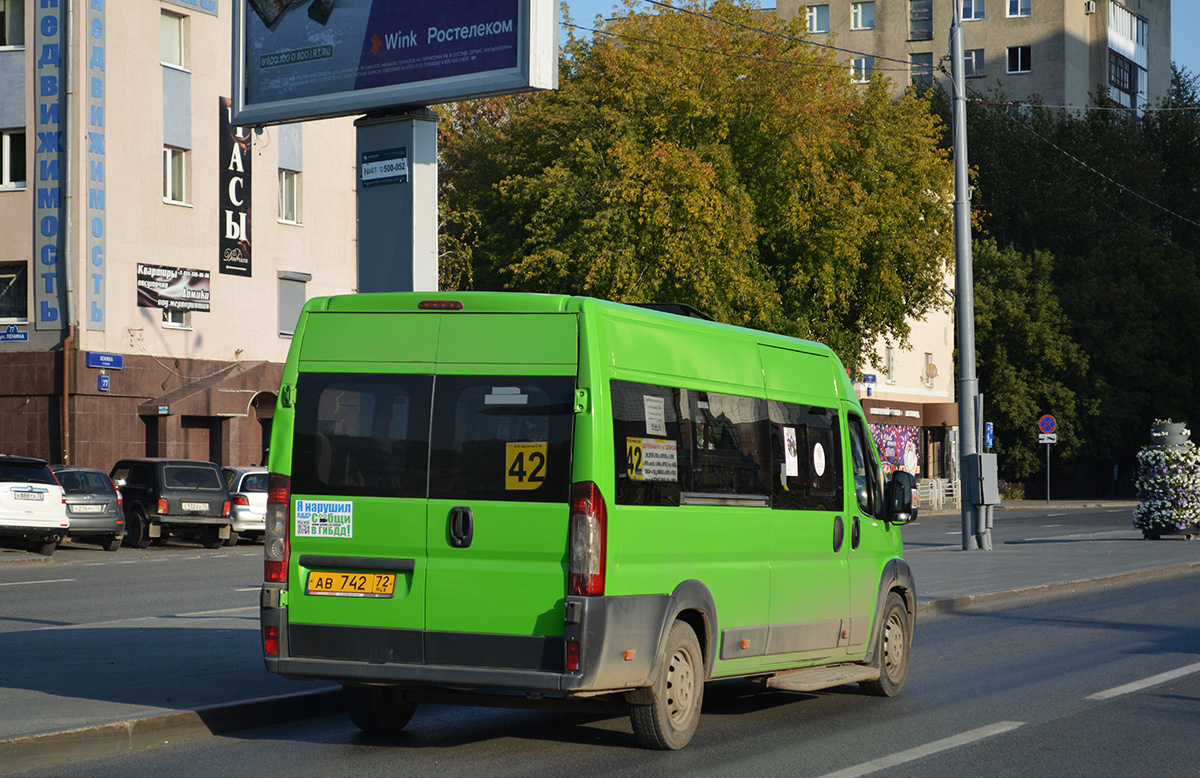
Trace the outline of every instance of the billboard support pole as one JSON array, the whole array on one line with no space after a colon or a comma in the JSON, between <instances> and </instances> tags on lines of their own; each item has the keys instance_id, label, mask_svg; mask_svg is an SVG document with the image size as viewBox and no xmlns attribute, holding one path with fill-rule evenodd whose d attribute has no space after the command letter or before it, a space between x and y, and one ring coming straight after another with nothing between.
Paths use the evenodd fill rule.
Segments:
<instances>
[{"instance_id":1,"label":"billboard support pole","mask_svg":"<svg viewBox=\"0 0 1200 778\"><path fill-rule=\"evenodd\" d=\"M357 178L357 292L437 291L438 287L438 248L437 115L426 108L417 108L393 115L364 117L356 120Z\"/></svg>"}]
</instances>

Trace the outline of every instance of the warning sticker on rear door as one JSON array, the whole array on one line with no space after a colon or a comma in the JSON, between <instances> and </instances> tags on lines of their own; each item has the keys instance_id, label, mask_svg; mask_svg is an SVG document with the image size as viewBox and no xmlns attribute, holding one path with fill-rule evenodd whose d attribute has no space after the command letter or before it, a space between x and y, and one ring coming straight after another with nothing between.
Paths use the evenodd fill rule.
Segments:
<instances>
[{"instance_id":1,"label":"warning sticker on rear door","mask_svg":"<svg viewBox=\"0 0 1200 778\"><path fill-rule=\"evenodd\" d=\"M295 537L323 537L352 538L353 503L349 501L320 501L296 499Z\"/></svg>"}]
</instances>

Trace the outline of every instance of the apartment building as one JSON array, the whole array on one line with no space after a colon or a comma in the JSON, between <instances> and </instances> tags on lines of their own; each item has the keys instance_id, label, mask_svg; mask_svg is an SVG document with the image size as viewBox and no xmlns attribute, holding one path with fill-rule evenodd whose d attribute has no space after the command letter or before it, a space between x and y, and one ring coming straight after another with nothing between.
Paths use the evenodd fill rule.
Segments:
<instances>
[{"instance_id":1,"label":"apartment building","mask_svg":"<svg viewBox=\"0 0 1200 778\"><path fill-rule=\"evenodd\" d=\"M0 0L0 365L0 451L107 469L120 456L149 455L210 459L229 466L262 462L284 360L301 306L309 297L355 291L355 131L351 118L253 129L229 126L232 0Z\"/></svg>"},{"instance_id":2,"label":"apartment building","mask_svg":"<svg viewBox=\"0 0 1200 778\"><path fill-rule=\"evenodd\" d=\"M964 57L969 94L1025 102L1037 96L1043 104L1081 108L1092 102L1092 95L1106 95L1116 104L1140 110L1166 96L1171 80L1170 0L963 0ZM899 88L932 80L949 81L949 30L953 20L953 0L829 0L807 3L796 0L778 0L776 12L783 18L805 18L813 40L856 52L844 55L856 79L866 80L878 69L888 73Z\"/></svg>"}]
</instances>

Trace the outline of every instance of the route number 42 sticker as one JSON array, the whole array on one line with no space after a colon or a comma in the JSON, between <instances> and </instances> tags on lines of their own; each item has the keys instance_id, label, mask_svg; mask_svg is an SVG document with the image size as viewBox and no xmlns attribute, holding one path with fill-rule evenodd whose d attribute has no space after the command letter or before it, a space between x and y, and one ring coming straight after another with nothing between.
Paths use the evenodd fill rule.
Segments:
<instances>
[{"instance_id":1,"label":"route number 42 sticker","mask_svg":"<svg viewBox=\"0 0 1200 778\"><path fill-rule=\"evenodd\" d=\"M537 490L545 483L548 448L548 442L508 442L506 446L506 467L505 490Z\"/></svg>"}]
</instances>

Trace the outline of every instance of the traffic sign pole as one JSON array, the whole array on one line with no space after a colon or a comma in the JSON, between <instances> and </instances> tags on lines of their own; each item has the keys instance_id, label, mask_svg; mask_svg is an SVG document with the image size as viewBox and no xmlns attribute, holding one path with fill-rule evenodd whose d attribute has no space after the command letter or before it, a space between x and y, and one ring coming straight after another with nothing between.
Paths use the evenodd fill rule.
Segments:
<instances>
[{"instance_id":1,"label":"traffic sign pole","mask_svg":"<svg viewBox=\"0 0 1200 778\"><path fill-rule=\"evenodd\" d=\"M1057 422L1054 416L1049 414L1045 414L1038 419L1037 426L1039 433L1039 442L1046 444L1046 504L1050 505L1050 446L1057 441Z\"/></svg>"}]
</instances>

